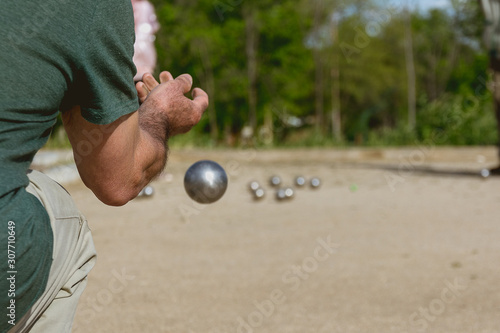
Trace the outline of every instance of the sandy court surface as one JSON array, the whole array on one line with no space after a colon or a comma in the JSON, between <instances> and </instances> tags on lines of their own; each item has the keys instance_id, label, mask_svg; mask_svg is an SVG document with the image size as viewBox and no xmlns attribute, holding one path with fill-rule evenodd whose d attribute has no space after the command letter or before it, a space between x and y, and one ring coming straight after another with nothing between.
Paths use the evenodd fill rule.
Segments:
<instances>
[{"instance_id":1,"label":"sandy court surface","mask_svg":"<svg viewBox=\"0 0 500 333\"><path fill-rule=\"evenodd\" d=\"M73 332L158 332L181 333L270 332L280 333L375 332L459 332L499 333L500 326L500 177L487 179L456 174L412 172L415 166L447 171L478 170L496 163L495 148L435 149L422 147L411 149L376 150L189 151L173 151L166 171L172 175L154 181L155 195L149 199L137 199L120 208L105 207L80 182L66 187L89 220L98 252L98 261L89 278L89 283L78 308ZM184 171L195 161L206 158L217 160L229 173L230 185L224 197L217 203L204 206L192 203L183 190ZM267 181L272 174L280 175L285 183L292 184L295 175L318 176L323 180L320 190L297 189L294 201L278 203ZM262 202L254 202L247 189L250 180L258 180L267 190L267 197Z\"/></svg>"}]
</instances>

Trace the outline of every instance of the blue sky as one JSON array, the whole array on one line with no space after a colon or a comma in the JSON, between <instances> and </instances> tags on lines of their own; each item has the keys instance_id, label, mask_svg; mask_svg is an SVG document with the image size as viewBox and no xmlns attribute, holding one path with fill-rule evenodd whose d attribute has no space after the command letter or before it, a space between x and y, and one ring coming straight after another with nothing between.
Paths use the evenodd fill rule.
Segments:
<instances>
[{"instance_id":1,"label":"blue sky","mask_svg":"<svg viewBox=\"0 0 500 333\"><path fill-rule=\"evenodd\" d=\"M421 8L419 9L426 10L432 8L445 8L450 6L450 4L449 0L416 0L415 3Z\"/></svg>"}]
</instances>

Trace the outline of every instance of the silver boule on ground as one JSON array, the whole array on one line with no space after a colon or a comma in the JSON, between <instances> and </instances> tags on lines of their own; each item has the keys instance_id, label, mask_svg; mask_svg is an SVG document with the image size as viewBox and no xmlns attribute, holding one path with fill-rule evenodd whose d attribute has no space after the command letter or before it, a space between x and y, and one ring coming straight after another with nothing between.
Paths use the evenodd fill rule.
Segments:
<instances>
[{"instance_id":1,"label":"silver boule on ground","mask_svg":"<svg viewBox=\"0 0 500 333\"><path fill-rule=\"evenodd\" d=\"M256 181L251 181L249 185L249 189L252 193L256 191L260 188L261 188L260 184Z\"/></svg>"},{"instance_id":2,"label":"silver boule on ground","mask_svg":"<svg viewBox=\"0 0 500 333\"><path fill-rule=\"evenodd\" d=\"M290 199L294 198L295 194L295 192L292 187L288 187L284 189L285 191L285 193L286 199Z\"/></svg>"},{"instance_id":3,"label":"silver boule on ground","mask_svg":"<svg viewBox=\"0 0 500 333\"><path fill-rule=\"evenodd\" d=\"M281 188L276 191L276 200L281 201L286 199L287 198L286 195L285 189Z\"/></svg>"},{"instance_id":4,"label":"silver boule on ground","mask_svg":"<svg viewBox=\"0 0 500 333\"><path fill-rule=\"evenodd\" d=\"M482 169L480 173L480 174L483 178L487 178L491 175L490 170L486 169Z\"/></svg>"},{"instance_id":5,"label":"silver boule on ground","mask_svg":"<svg viewBox=\"0 0 500 333\"><path fill-rule=\"evenodd\" d=\"M298 187L302 187L306 184L306 180L303 176L299 176L295 178L295 185Z\"/></svg>"},{"instance_id":6,"label":"silver boule on ground","mask_svg":"<svg viewBox=\"0 0 500 333\"><path fill-rule=\"evenodd\" d=\"M262 200L265 196L265 190L261 188L257 188L259 189L255 190L254 195L254 200Z\"/></svg>"},{"instance_id":7,"label":"silver boule on ground","mask_svg":"<svg viewBox=\"0 0 500 333\"><path fill-rule=\"evenodd\" d=\"M152 197L154 194L154 188L152 186L148 185L140 191L140 192L137 196L137 198L141 198Z\"/></svg>"},{"instance_id":8,"label":"silver boule on ground","mask_svg":"<svg viewBox=\"0 0 500 333\"><path fill-rule=\"evenodd\" d=\"M321 185L321 180L319 178L315 177L311 179L310 184L311 188L316 189L318 189Z\"/></svg>"},{"instance_id":9,"label":"silver boule on ground","mask_svg":"<svg viewBox=\"0 0 500 333\"><path fill-rule=\"evenodd\" d=\"M209 160L202 160L193 164L186 172L184 179L184 186L187 194L195 201L202 204L208 204L216 202L223 196L226 191L228 183L228 178L224 169L216 162Z\"/></svg>"},{"instance_id":10,"label":"silver boule on ground","mask_svg":"<svg viewBox=\"0 0 500 333\"><path fill-rule=\"evenodd\" d=\"M272 176L269 180L269 184L274 187L276 187L280 185L281 183L281 179L280 177L275 175L276 176Z\"/></svg>"}]
</instances>

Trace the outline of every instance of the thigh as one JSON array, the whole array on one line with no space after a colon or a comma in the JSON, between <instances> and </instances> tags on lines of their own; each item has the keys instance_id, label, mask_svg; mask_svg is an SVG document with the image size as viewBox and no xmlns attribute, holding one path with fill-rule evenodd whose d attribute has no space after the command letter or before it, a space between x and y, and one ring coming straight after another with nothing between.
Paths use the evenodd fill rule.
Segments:
<instances>
[{"instance_id":1,"label":"thigh","mask_svg":"<svg viewBox=\"0 0 500 333\"><path fill-rule=\"evenodd\" d=\"M30 184L26 190L38 198L46 209L49 215L54 236L53 260L46 289L43 294L29 311L10 332L70 332L79 298L86 285L87 275L94 265L96 257L92 236L85 217L79 212L70 196L63 187L39 172L33 171L30 175Z\"/></svg>"}]
</instances>

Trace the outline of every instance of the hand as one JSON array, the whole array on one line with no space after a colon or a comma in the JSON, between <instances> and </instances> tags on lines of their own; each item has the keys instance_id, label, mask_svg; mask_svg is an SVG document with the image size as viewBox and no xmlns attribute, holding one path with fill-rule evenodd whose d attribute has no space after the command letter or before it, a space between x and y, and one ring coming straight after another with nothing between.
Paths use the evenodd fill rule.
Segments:
<instances>
[{"instance_id":1,"label":"hand","mask_svg":"<svg viewBox=\"0 0 500 333\"><path fill-rule=\"evenodd\" d=\"M142 79L143 80L136 83L136 88L140 104L142 104L150 93L155 87L159 85L158 81L151 75L151 74L147 73L143 75ZM165 76L164 80L165 79L168 80L172 79L173 80L170 73L166 72L162 72L159 76Z\"/></svg>"},{"instance_id":2,"label":"hand","mask_svg":"<svg viewBox=\"0 0 500 333\"><path fill-rule=\"evenodd\" d=\"M143 82L137 82L136 87L140 102L143 103L144 112L160 112L162 116L166 117L168 133L169 137L187 132L201 120L201 117L208 106L209 100L208 96L202 89L196 88L192 90L192 100L183 95L191 91L192 83L192 77L188 74L181 75L175 79L169 72L165 71L160 74L160 83L150 74L143 75ZM160 118L156 121L162 121Z\"/></svg>"}]
</instances>

